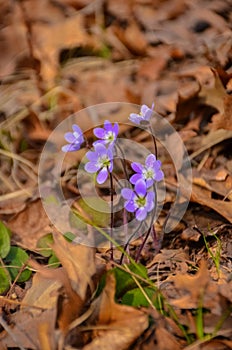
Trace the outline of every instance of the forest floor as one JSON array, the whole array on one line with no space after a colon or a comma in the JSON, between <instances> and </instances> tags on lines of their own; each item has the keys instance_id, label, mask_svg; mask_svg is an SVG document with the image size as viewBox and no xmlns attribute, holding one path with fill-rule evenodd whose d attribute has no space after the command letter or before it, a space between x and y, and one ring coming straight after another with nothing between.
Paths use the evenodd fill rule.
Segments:
<instances>
[{"instance_id":1,"label":"forest floor","mask_svg":"<svg viewBox=\"0 0 232 350\"><path fill-rule=\"evenodd\" d=\"M230 0L20 0L0 1L0 81L0 349L74 349L211 350L232 350L232 77L232 4ZM146 129L132 124L128 119L130 113L137 111L143 103L150 107L155 104L152 124L165 179L157 194L162 206L147 241L143 245L144 233L131 240L125 252L123 244L114 248L113 259L109 234L112 217L105 209L111 199L110 181L96 185L94 193L81 171L86 148L65 154L60 149L65 144L64 133L72 130L72 124L78 124L90 145L94 138L93 128L103 124L103 118L119 125L119 137L130 142L124 149L125 163L128 167L133 159L141 159L140 149L154 153L153 139ZM115 215L113 229L122 222L122 214ZM94 209L85 204L82 198L90 198ZM117 176L122 179L122 168L116 164ZM118 202L115 188L114 203Z\"/></svg>"}]
</instances>

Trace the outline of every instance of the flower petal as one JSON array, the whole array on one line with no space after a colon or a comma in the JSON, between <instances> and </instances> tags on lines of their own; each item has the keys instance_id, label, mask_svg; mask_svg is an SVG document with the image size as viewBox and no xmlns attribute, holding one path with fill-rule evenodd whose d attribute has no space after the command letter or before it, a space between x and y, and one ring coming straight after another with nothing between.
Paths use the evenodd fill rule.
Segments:
<instances>
[{"instance_id":1,"label":"flower petal","mask_svg":"<svg viewBox=\"0 0 232 350\"><path fill-rule=\"evenodd\" d=\"M89 160L95 162L97 162L98 157L96 153L97 152L92 151L88 151L86 154L86 156L88 159Z\"/></svg>"},{"instance_id":2,"label":"flower petal","mask_svg":"<svg viewBox=\"0 0 232 350\"><path fill-rule=\"evenodd\" d=\"M136 124L140 124L141 119L142 119L140 115L139 114L131 113L129 117L129 120L133 121L132 122Z\"/></svg>"},{"instance_id":3,"label":"flower petal","mask_svg":"<svg viewBox=\"0 0 232 350\"><path fill-rule=\"evenodd\" d=\"M107 154L107 148L103 145L105 144L99 143L98 142L95 146L95 151L97 155L97 157Z\"/></svg>"},{"instance_id":4,"label":"flower petal","mask_svg":"<svg viewBox=\"0 0 232 350\"><path fill-rule=\"evenodd\" d=\"M62 147L62 151L65 152L73 152L79 150L80 147L76 147L78 146L75 144L67 144L69 145L65 145Z\"/></svg>"},{"instance_id":5,"label":"flower petal","mask_svg":"<svg viewBox=\"0 0 232 350\"><path fill-rule=\"evenodd\" d=\"M144 208L139 208L136 212L136 219L140 221L143 221L147 216L147 212L145 208L143 207Z\"/></svg>"},{"instance_id":6,"label":"flower petal","mask_svg":"<svg viewBox=\"0 0 232 350\"><path fill-rule=\"evenodd\" d=\"M144 180L138 180L135 185L135 191L138 195L139 196L145 196L147 191L146 184Z\"/></svg>"},{"instance_id":7,"label":"flower petal","mask_svg":"<svg viewBox=\"0 0 232 350\"><path fill-rule=\"evenodd\" d=\"M132 184L136 184L137 181L141 179L143 179L143 178L142 174L135 174L131 176L130 179L130 183Z\"/></svg>"},{"instance_id":8,"label":"flower petal","mask_svg":"<svg viewBox=\"0 0 232 350\"><path fill-rule=\"evenodd\" d=\"M97 176L97 179L96 179L98 183L99 184L103 184L106 180L108 176L108 172L106 168L103 168L99 173Z\"/></svg>"},{"instance_id":9,"label":"flower petal","mask_svg":"<svg viewBox=\"0 0 232 350\"><path fill-rule=\"evenodd\" d=\"M135 212L135 211L137 208L135 205L134 201L132 199L131 201L127 201L125 204L125 209L129 212Z\"/></svg>"},{"instance_id":10,"label":"flower petal","mask_svg":"<svg viewBox=\"0 0 232 350\"><path fill-rule=\"evenodd\" d=\"M113 158L113 148L114 147L110 146L109 147L107 150L107 154L110 160L114 159Z\"/></svg>"},{"instance_id":11,"label":"flower petal","mask_svg":"<svg viewBox=\"0 0 232 350\"><path fill-rule=\"evenodd\" d=\"M111 174L113 170L113 163L114 162L110 161L110 166L109 164L108 170Z\"/></svg>"},{"instance_id":12,"label":"flower petal","mask_svg":"<svg viewBox=\"0 0 232 350\"><path fill-rule=\"evenodd\" d=\"M152 190L152 192L148 192L146 198L146 203L145 207L148 213L149 212L154 208L154 202L155 194Z\"/></svg>"},{"instance_id":13,"label":"flower petal","mask_svg":"<svg viewBox=\"0 0 232 350\"><path fill-rule=\"evenodd\" d=\"M163 171L159 170L160 171L156 172L155 176L155 180L158 181L159 181L163 180L164 176L164 175Z\"/></svg>"},{"instance_id":14,"label":"flower petal","mask_svg":"<svg viewBox=\"0 0 232 350\"><path fill-rule=\"evenodd\" d=\"M106 120L105 119L104 126L105 130L108 131L112 131L112 125L110 121Z\"/></svg>"},{"instance_id":15,"label":"flower petal","mask_svg":"<svg viewBox=\"0 0 232 350\"><path fill-rule=\"evenodd\" d=\"M93 131L94 135L99 138L103 139L105 135L105 130L102 128L94 128Z\"/></svg>"},{"instance_id":16,"label":"flower petal","mask_svg":"<svg viewBox=\"0 0 232 350\"><path fill-rule=\"evenodd\" d=\"M121 194L123 198L127 200L131 200L133 198L134 194L133 190L128 188L124 188L121 190Z\"/></svg>"},{"instance_id":17,"label":"flower petal","mask_svg":"<svg viewBox=\"0 0 232 350\"><path fill-rule=\"evenodd\" d=\"M149 188L153 185L154 181L154 179L147 179L146 182L146 187Z\"/></svg>"},{"instance_id":18,"label":"flower petal","mask_svg":"<svg viewBox=\"0 0 232 350\"><path fill-rule=\"evenodd\" d=\"M97 140L95 141L91 144L95 147L98 143L105 144L105 140Z\"/></svg>"},{"instance_id":19,"label":"flower petal","mask_svg":"<svg viewBox=\"0 0 232 350\"><path fill-rule=\"evenodd\" d=\"M76 141L76 137L74 136L72 132L69 132L65 133L64 137L66 141L70 143L74 143Z\"/></svg>"},{"instance_id":20,"label":"flower petal","mask_svg":"<svg viewBox=\"0 0 232 350\"><path fill-rule=\"evenodd\" d=\"M116 138L119 132L119 126L117 122L116 122L113 127L112 130L115 134L115 136Z\"/></svg>"},{"instance_id":21,"label":"flower petal","mask_svg":"<svg viewBox=\"0 0 232 350\"><path fill-rule=\"evenodd\" d=\"M140 173L142 173L142 171L144 167L142 166L143 165L137 162L133 162L132 164L131 162L131 166L134 171Z\"/></svg>"},{"instance_id":22,"label":"flower petal","mask_svg":"<svg viewBox=\"0 0 232 350\"><path fill-rule=\"evenodd\" d=\"M75 124L72 126L73 131L79 134L79 135L83 135L83 133L79 126Z\"/></svg>"},{"instance_id":23,"label":"flower petal","mask_svg":"<svg viewBox=\"0 0 232 350\"><path fill-rule=\"evenodd\" d=\"M152 169L156 161L156 158L154 154L149 154L146 159L145 163L146 167L151 167Z\"/></svg>"},{"instance_id":24,"label":"flower petal","mask_svg":"<svg viewBox=\"0 0 232 350\"><path fill-rule=\"evenodd\" d=\"M146 105L144 103L141 107L141 113L144 117L145 115L149 109L150 108Z\"/></svg>"},{"instance_id":25,"label":"flower petal","mask_svg":"<svg viewBox=\"0 0 232 350\"><path fill-rule=\"evenodd\" d=\"M86 163L84 167L86 171L90 173L94 173L98 171L99 170L99 166L95 163L93 162L89 162L87 163Z\"/></svg>"}]
</instances>

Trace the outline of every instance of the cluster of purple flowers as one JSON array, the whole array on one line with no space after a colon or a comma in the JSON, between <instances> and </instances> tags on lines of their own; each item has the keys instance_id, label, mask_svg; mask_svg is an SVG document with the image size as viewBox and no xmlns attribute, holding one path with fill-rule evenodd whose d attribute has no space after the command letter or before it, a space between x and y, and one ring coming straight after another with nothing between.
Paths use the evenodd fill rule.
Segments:
<instances>
[{"instance_id":1,"label":"cluster of purple flowers","mask_svg":"<svg viewBox=\"0 0 232 350\"><path fill-rule=\"evenodd\" d=\"M139 221L145 220L149 212L153 211L155 204L155 196L156 194L153 187L155 182L163 180L164 175L161 169L161 162L157 160L154 154L149 154L146 159L144 165L134 161L131 166L135 173L130 178L130 184L134 185L134 189L128 188L122 189L121 194L125 201L124 207L129 212L135 213L135 217ZM104 183L109 175L113 170L113 157L115 145L119 131L118 123L113 124L106 120L102 129L98 127L93 130L94 134L98 139L93 144L94 150L86 153L88 161L85 165L85 170L89 173L96 174L96 181L100 184ZM85 141L84 136L79 126L74 124L72 127L73 131L65 134L65 139L69 143L61 148L65 152L70 152L79 150ZM129 119L137 125L149 125L151 116L152 116L154 105L150 108L143 104L139 114L131 113Z\"/></svg>"}]
</instances>

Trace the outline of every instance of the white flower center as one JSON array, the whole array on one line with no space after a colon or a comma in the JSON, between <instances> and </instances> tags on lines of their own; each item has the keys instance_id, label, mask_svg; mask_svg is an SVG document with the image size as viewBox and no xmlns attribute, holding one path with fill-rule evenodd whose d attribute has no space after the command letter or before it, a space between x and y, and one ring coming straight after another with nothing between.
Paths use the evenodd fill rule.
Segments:
<instances>
[{"instance_id":1,"label":"white flower center","mask_svg":"<svg viewBox=\"0 0 232 350\"><path fill-rule=\"evenodd\" d=\"M103 155L102 157L98 159L98 164L102 167L109 167L110 165L110 160L108 156L107 155Z\"/></svg>"},{"instance_id":2,"label":"white flower center","mask_svg":"<svg viewBox=\"0 0 232 350\"><path fill-rule=\"evenodd\" d=\"M144 177L146 180L151 179L153 179L155 174L153 169L151 168L145 168L147 169L143 169L142 173Z\"/></svg>"},{"instance_id":3,"label":"white flower center","mask_svg":"<svg viewBox=\"0 0 232 350\"><path fill-rule=\"evenodd\" d=\"M113 131L108 131L105 135L104 139L109 142L109 143L114 141L115 139L115 133L111 132Z\"/></svg>"},{"instance_id":4,"label":"white flower center","mask_svg":"<svg viewBox=\"0 0 232 350\"><path fill-rule=\"evenodd\" d=\"M134 201L135 205L139 208L144 207L146 204L146 197L144 197L138 196L138 197L134 199Z\"/></svg>"}]
</instances>

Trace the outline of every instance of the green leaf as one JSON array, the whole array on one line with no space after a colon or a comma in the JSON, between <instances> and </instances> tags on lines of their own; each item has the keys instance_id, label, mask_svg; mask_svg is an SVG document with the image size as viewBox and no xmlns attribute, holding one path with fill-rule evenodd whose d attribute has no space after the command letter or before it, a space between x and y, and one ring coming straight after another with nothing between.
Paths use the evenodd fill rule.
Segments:
<instances>
[{"instance_id":1,"label":"green leaf","mask_svg":"<svg viewBox=\"0 0 232 350\"><path fill-rule=\"evenodd\" d=\"M3 266L0 265L0 294L1 294L8 290L10 286L10 277L9 275Z\"/></svg>"},{"instance_id":2,"label":"green leaf","mask_svg":"<svg viewBox=\"0 0 232 350\"><path fill-rule=\"evenodd\" d=\"M66 232L65 234L64 232L64 237L68 242L72 242L76 237L76 235L71 232Z\"/></svg>"},{"instance_id":3,"label":"green leaf","mask_svg":"<svg viewBox=\"0 0 232 350\"><path fill-rule=\"evenodd\" d=\"M114 269L113 270L115 275L116 281L116 298L120 298L121 297L128 291L133 289L137 287L137 286L133 278L130 273L131 272L126 272L120 269L121 268L116 268ZM132 272L146 279L148 278L147 271L145 266L141 264L133 265L135 264L131 264L126 267Z\"/></svg>"},{"instance_id":4,"label":"green leaf","mask_svg":"<svg viewBox=\"0 0 232 350\"><path fill-rule=\"evenodd\" d=\"M149 306L149 302L148 301L142 292L141 289L137 288L136 288L132 290L131 290L124 294L124 295L122 298L122 303L131 306L137 307L144 306L142 307L147 307ZM144 287L143 289L145 293L152 302L154 303L156 296L157 293L155 292L153 288L149 287Z\"/></svg>"},{"instance_id":5,"label":"green leaf","mask_svg":"<svg viewBox=\"0 0 232 350\"><path fill-rule=\"evenodd\" d=\"M9 252L10 250L10 231L0 220L0 256L1 258L5 258Z\"/></svg>"},{"instance_id":6,"label":"green leaf","mask_svg":"<svg viewBox=\"0 0 232 350\"><path fill-rule=\"evenodd\" d=\"M18 247L12 246L10 249L9 253L5 259L6 264L11 266L6 266L9 272L12 279L13 281L16 278L22 266L28 261L29 257L27 253L22 249ZM17 282L23 282L27 281L30 277L32 272L29 269L25 268L21 273L18 279L17 278Z\"/></svg>"},{"instance_id":7,"label":"green leaf","mask_svg":"<svg viewBox=\"0 0 232 350\"><path fill-rule=\"evenodd\" d=\"M100 227L108 227L110 223L110 211L109 204L105 201L101 199L98 197L93 196L91 197L86 197L85 199L81 198L77 201L77 203L87 215L90 219L93 224L94 225ZM83 219L80 218L76 212L72 212L70 218L70 222L73 226L82 230L86 229L86 224Z\"/></svg>"},{"instance_id":8,"label":"green leaf","mask_svg":"<svg viewBox=\"0 0 232 350\"><path fill-rule=\"evenodd\" d=\"M52 255L52 251L51 246L54 242L53 237L51 233L50 233L43 236L38 240L37 245L38 250L39 248L39 252L42 256L46 257L50 257Z\"/></svg>"},{"instance_id":9,"label":"green leaf","mask_svg":"<svg viewBox=\"0 0 232 350\"><path fill-rule=\"evenodd\" d=\"M59 260L54 253L50 256L50 257L48 261L48 267L52 268L56 268L56 267L60 266L60 262Z\"/></svg>"}]
</instances>

